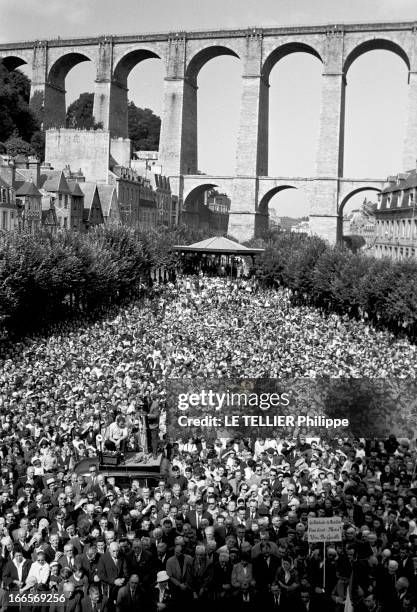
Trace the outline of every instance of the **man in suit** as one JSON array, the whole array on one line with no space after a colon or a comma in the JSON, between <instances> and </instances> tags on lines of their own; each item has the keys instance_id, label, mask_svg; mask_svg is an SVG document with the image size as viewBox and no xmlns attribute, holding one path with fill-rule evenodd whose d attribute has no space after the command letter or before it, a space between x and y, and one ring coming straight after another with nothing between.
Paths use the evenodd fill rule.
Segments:
<instances>
[{"instance_id":1,"label":"man in suit","mask_svg":"<svg viewBox=\"0 0 417 612\"><path fill-rule=\"evenodd\" d=\"M126 557L126 561L129 574L134 574L138 576L140 587L145 590L153 586L156 575L156 570L153 555L147 551L143 549L141 540L135 539L132 545L132 550Z\"/></svg>"},{"instance_id":2,"label":"man in suit","mask_svg":"<svg viewBox=\"0 0 417 612\"><path fill-rule=\"evenodd\" d=\"M13 558L7 561L3 570L3 586L9 590L19 590L25 583L31 564L29 560L24 558L21 550L15 549Z\"/></svg>"},{"instance_id":3,"label":"man in suit","mask_svg":"<svg viewBox=\"0 0 417 612\"><path fill-rule=\"evenodd\" d=\"M100 589L95 585L91 585L88 592L88 595L81 600L81 612L107 612L108 608L107 603L107 597L101 596Z\"/></svg>"},{"instance_id":4,"label":"man in suit","mask_svg":"<svg viewBox=\"0 0 417 612\"><path fill-rule=\"evenodd\" d=\"M120 506L114 505L110 510L107 517L109 522L113 524L113 530L115 531L117 539L121 537L121 536L126 534L126 527L122 518L122 512Z\"/></svg>"},{"instance_id":5,"label":"man in suit","mask_svg":"<svg viewBox=\"0 0 417 612\"><path fill-rule=\"evenodd\" d=\"M97 569L100 556L97 551L97 548L95 544L90 544L87 548L85 552L81 554L76 556L75 561L78 565L79 562L85 573L88 578L89 582L98 581ZM95 580L95 576L97 579Z\"/></svg>"},{"instance_id":6,"label":"man in suit","mask_svg":"<svg viewBox=\"0 0 417 612\"><path fill-rule=\"evenodd\" d=\"M300 600L299 606L293 612L324 612L329 609L324 595L311 595L310 590L302 588L299 594ZM374 596L372 593L372 599ZM376 609L373 611L376 612ZM367 611L368 607L366 607ZM373 608L369 608L371 610Z\"/></svg>"},{"instance_id":7,"label":"man in suit","mask_svg":"<svg viewBox=\"0 0 417 612\"><path fill-rule=\"evenodd\" d=\"M49 608L50 612L81 612L80 598L80 594L75 591L75 585L71 582L63 582L63 593L65 598L64 602L53 603Z\"/></svg>"},{"instance_id":8,"label":"man in suit","mask_svg":"<svg viewBox=\"0 0 417 612\"><path fill-rule=\"evenodd\" d=\"M280 612L284 612L284 605L282 598L281 590L279 584L274 582L271 586L270 592L264 595L264 602L265 608L269 611Z\"/></svg>"},{"instance_id":9,"label":"man in suit","mask_svg":"<svg viewBox=\"0 0 417 612\"><path fill-rule=\"evenodd\" d=\"M258 505L257 500L252 498L249 502L248 506L246 510L246 518L247 522L246 525L248 529L250 528L253 522L258 520L259 518Z\"/></svg>"},{"instance_id":10,"label":"man in suit","mask_svg":"<svg viewBox=\"0 0 417 612\"><path fill-rule=\"evenodd\" d=\"M29 543L29 539L27 536L27 528L19 528L17 531L17 536L16 540L14 544L14 549L21 551L24 558L29 559L31 558L31 554L33 547Z\"/></svg>"},{"instance_id":11,"label":"man in suit","mask_svg":"<svg viewBox=\"0 0 417 612\"><path fill-rule=\"evenodd\" d=\"M20 490L24 491L26 484L30 484L36 491L42 491L43 487L44 487L42 478L39 476L35 476L35 469L33 466L29 466L26 471L26 476L21 477L17 479L14 489L14 495L18 494L21 492Z\"/></svg>"},{"instance_id":12,"label":"man in suit","mask_svg":"<svg viewBox=\"0 0 417 612\"><path fill-rule=\"evenodd\" d=\"M254 590L248 582L242 582L239 587L238 591L234 595L231 602L231 609L235 612L245 611L246 612L254 612L259 609L259 606L256 595ZM275 610L275 608L269 608L269 607L265 610Z\"/></svg>"},{"instance_id":13,"label":"man in suit","mask_svg":"<svg viewBox=\"0 0 417 612\"><path fill-rule=\"evenodd\" d=\"M116 612L133 612L142 609L152 611L149 592L147 596L146 593L139 585L139 576L136 574L132 574L127 585L120 588L117 595Z\"/></svg>"},{"instance_id":14,"label":"man in suit","mask_svg":"<svg viewBox=\"0 0 417 612\"><path fill-rule=\"evenodd\" d=\"M168 558L167 551L167 547L166 543L162 542L159 542L157 546L157 554L156 567L156 571L160 572L158 571L166 570L166 565Z\"/></svg>"},{"instance_id":15,"label":"man in suit","mask_svg":"<svg viewBox=\"0 0 417 612\"><path fill-rule=\"evenodd\" d=\"M266 594L274 581L276 573L280 566L280 562L277 557L273 556L271 553L271 544L268 542L261 542L260 547L260 553L253 561L253 577L261 594Z\"/></svg>"},{"instance_id":16,"label":"man in suit","mask_svg":"<svg viewBox=\"0 0 417 612\"><path fill-rule=\"evenodd\" d=\"M44 547L47 562L50 563L53 561L58 561L63 554L62 547L60 551L60 541L59 537L57 533L51 533L49 537L49 542L45 548Z\"/></svg>"},{"instance_id":17,"label":"man in suit","mask_svg":"<svg viewBox=\"0 0 417 612\"><path fill-rule=\"evenodd\" d=\"M195 510L190 511L187 516L187 520L193 528L197 530L201 529L201 524L203 519L207 519L210 525L214 524L213 523L213 518L211 514L204 510L204 506L202 501L197 501L196 503Z\"/></svg>"},{"instance_id":18,"label":"man in suit","mask_svg":"<svg viewBox=\"0 0 417 612\"><path fill-rule=\"evenodd\" d=\"M252 586L255 586L255 583L253 579L253 574L250 553L241 553L240 562L234 565L232 571L232 586L235 588L239 588L244 583L248 583Z\"/></svg>"},{"instance_id":19,"label":"man in suit","mask_svg":"<svg viewBox=\"0 0 417 612\"><path fill-rule=\"evenodd\" d=\"M183 547L184 541L182 537L177 537L175 541L174 555L167 560L166 571L170 579L170 584L172 585L175 604L185 604L190 601L192 595L191 584L191 570L193 561L192 557L183 553Z\"/></svg>"},{"instance_id":20,"label":"man in suit","mask_svg":"<svg viewBox=\"0 0 417 612\"><path fill-rule=\"evenodd\" d=\"M67 542L64 547L64 554L60 557L58 561L60 569L67 567L73 571L75 563L75 550L73 545L69 542Z\"/></svg>"},{"instance_id":21,"label":"man in suit","mask_svg":"<svg viewBox=\"0 0 417 612\"><path fill-rule=\"evenodd\" d=\"M119 544L116 542L111 542L108 551L101 556L98 563L97 572L102 584L107 585L109 601L109 610L112 611L115 609L115 603L117 598L117 594L120 587L124 586L128 577L128 572L125 560L121 558Z\"/></svg>"},{"instance_id":22,"label":"man in suit","mask_svg":"<svg viewBox=\"0 0 417 612\"><path fill-rule=\"evenodd\" d=\"M95 488L98 483L98 469L96 464L94 464L89 467L89 476L86 477L86 485L85 492L87 493Z\"/></svg>"}]
</instances>

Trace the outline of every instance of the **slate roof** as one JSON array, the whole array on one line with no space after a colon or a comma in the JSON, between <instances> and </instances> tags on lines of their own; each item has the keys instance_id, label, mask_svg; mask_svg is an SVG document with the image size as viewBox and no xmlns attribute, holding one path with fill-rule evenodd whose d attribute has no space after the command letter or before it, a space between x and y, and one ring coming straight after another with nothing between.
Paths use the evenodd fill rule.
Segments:
<instances>
[{"instance_id":1,"label":"slate roof","mask_svg":"<svg viewBox=\"0 0 417 612\"><path fill-rule=\"evenodd\" d=\"M390 184L386 187L382 189L382 193L389 193L405 189L413 188L417 186L417 170L412 170L407 173L403 173L399 175L399 181L397 181L397 177L389 177L389 179L395 179L395 184Z\"/></svg>"},{"instance_id":2,"label":"slate roof","mask_svg":"<svg viewBox=\"0 0 417 612\"><path fill-rule=\"evenodd\" d=\"M49 171L42 172L40 176L39 186L47 191L52 192L58 192L66 194L71 194L66 178L62 170L47 170Z\"/></svg>"},{"instance_id":3,"label":"slate roof","mask_svg":"<svg viewBox=\"0 0 417 612\"><path fill-rule=\"evenodd\" d=\"M103 215L107 217L110 213L110 210L114 194L116 191L113 185L97 184L97 187L102 208Z\"/></svg>"},{"instance_id":4,"label":"slate roof","mask_svg":"<svg viewBox=\"0 0 417 612\"><path fill-rule=\"evenodd\" d=\"M41 197L42 194L40 192L33 182L34 181L26 181L18 188L16 192L16 196L28 196Z\"/></svg>"},{"instance_id":5,"label":"slate roof","mask_svg":"<svg viewBox=\"0 0 417 612\"><path fill-rule=\"evenodd\" d=\"M78 197L84 197L84 193L82 190L78 181L74 179L67 179L67 183L69 188L72 195Z\"/></svg>"}]
</instances>

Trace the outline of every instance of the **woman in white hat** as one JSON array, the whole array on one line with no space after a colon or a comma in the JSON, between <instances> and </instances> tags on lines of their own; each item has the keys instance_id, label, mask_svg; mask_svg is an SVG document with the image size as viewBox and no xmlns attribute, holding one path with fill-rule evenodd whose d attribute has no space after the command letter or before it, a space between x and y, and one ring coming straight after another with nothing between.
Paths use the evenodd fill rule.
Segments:
<instances>
[{"instance_id":1,"label":"woman in white hat","mask_svg":"<svg viewBox=\"0 0 417 612\"><path fill-rule=\"evenodd\" d=\"M157 573L157 577L154 598L158 611L167 611L171 609L172 597L169 586L169 577L166 571L162 570Z\"/></svg>"}]
</instances>

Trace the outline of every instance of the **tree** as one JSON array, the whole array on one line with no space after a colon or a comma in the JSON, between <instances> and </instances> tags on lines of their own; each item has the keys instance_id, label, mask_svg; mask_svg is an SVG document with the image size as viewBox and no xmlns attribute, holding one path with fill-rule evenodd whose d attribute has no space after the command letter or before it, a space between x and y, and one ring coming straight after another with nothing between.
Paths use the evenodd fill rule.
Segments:
<instances>
[{"instance_id":1,"label":"tree","mask_svg":"<svg viewBox=\"0 0 417 612\"><path fill-rule=\"evenodd\" d=\"M158 150L161 121L160 117L154 114L152 110L147 108L143 109L136 106L131 100L128 105L128 135L131 140L132 151L141 150ZM102 124L96 123L93 115L94 93L84 92L68 107L66 119L67 127L73 127L83 129L96 129L102 127Z\"/></svg>"},{"instance_id":2,"label":"tree","mask_svg":"<svg viewBox=\"0 0 417 612\"><path fill-rule=\"evenodd\" d=\"M20 137L17 132L14 132L12 136L5 142L6 150L7 154L13 157L17 155L32 155L35 151L31 144Z\"/></svg>"},{"instance_id":3,"label":"tree","mask_svg":"<svg viewBox=\"0 0 417 612\"><path fill-rule=\"evenodd\" d=\"M365 247L366 242L363 236L354 234L351 235L343 236L343 240L346 247L354 253L357 253L364 245Z\"/></svg>"},{"instance_id":4,"label":"tree","mask_svg":"<svg viewBox=\"0 0 417 612\"><path fill-rule=\"evenodd\" d=\"M40 129L40 124L35 114L29 106L30 86L30 81L23 73L18 70L9 71L0 61L0 141L6 141L16 130L25 141L29 142L33 134Z\"/></svg>"},{"instance_id":5,"label":"tree","mask_svg":"<svg viewBox=\"0 0 417 612\"><path fill-rule=\"evenodd\" d=\"M31 139L30 143L34 151L34 152L41 161L44 161L45 153L45 132L40 130L34 133Z\"/></svg>"},{"instance_id":6,"label":"tree","mask_svg":"<svg viewBox=\"0 0 417 612\"><path fill-rule=\"evenodd\" d=\"M91 129L96 129L102 127L102 124L96 123L93 115L94 97L94 93L84 92L67 108L66 125L68 128Z\"/></svg>"},{"instance_id":7,"label":"tree","mask_svg":"<svg viewBox=\"0 0 417 612\"><path fill-rule=\"evenodd\" d=\"M152 110L147 108L143 109L137 107L133 102L129 102L128 109L128 130L132 145L132 151L141 150L158 150L159 145L159 141L161 121L159 117L154 114Z\"/></svg>"}]
</instances>

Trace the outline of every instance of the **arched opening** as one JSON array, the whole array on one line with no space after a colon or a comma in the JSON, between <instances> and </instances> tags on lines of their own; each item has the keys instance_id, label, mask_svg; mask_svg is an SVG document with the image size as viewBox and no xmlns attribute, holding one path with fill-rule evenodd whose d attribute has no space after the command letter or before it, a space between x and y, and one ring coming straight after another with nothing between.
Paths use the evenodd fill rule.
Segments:
<instances>
[{"instance_id":1,"label":"arched opening","mask_svg":"<svg viewBox=\"0 0 417 612\"><path fill-rule=\"evenodd\" d=\"M309 233L309 219L310 203L306 194L302 189L289 185L282 185L271 189L263 196L258 207L255 225L255 236L259 237L267 230L271 230L283 232Z\"/></svg>"},{"instance_id":2,"label":"arched opening","mask_svg":"<svg viewBox=\"0 0 417 612\"><path fill-rule=\"evenodd\" d=\"M220 190L216 184L204 184L193 188L186 197L184 201L182 212L182 222L192 227L205 230L209 232L214 232L218 235L227 235L230 205L230 199L228 195Z\"/></svg>"},{"instance_id":3,"label":"arched opening","mask_svg":"<svg viewBox=\"0 0 417 612\"><path fill-rule=\"evenodd\" d=\"M212 175L229 175L235 172L236 140L239 118L241 83L241 67L237 61L239 57L234 50L221 46L213 46L198 52L191 60L186 71L187 86L184 95L184 113L187 118L183 139L186 144L184 152L184 166L186 174L194 174L200 171Z\"/></svg>"},{"instance_id":4,"label":"arched opening","mask_svg":"<svg viewBox=\"0 0 417 612\"><path fill-rule=\"evenodd\" d=\"M67 127L73 126L83 128L89 128L94 126L97 122L93 112L96 71L94 64L90 61L83 61L74 66L68 73L65 82L65 87L66 93L65 97L66 107L66 123Z\"/></svg>"},{"instance_id":5,"label":"arched opening","mask_svg":"<svg viewBox=\"0 0 417 612\"><path fill-rule=\"evenodd\" d=\"M320 111L320 88L322 67L320 54L313 48L303 43L286 44L275 50L267 59L263 68L263 76L270 86L269 92L268 159L268 176L312 176L315 167Z\"/></svg>"},{"instance_id":6,"label":"arched opening","mask_svg":"<svg viewBox=\"0 0 417 612\"><path fill-rule=\"evenodd\" d=\"M8 56L0 58L1 65L2 64L8 71L12 71L18 68L21 69L24 65L28 66L27 62L23 58L16 56Z\"/></svg>"},{"instance_id":7,"label":"arched opening","mask_svg":"<svg viewBox=\"0 0 417 612\"><path fill-rule=\"evenodd\" d=\"M67 76L71 70L81 63L91 61L89 57L81 53L73 52L65 55L60 58L51 66L47 79L47 85L45 93L44 108L44 125L45 129L52 127L66 127L66 94ZM83 86L81 88L88 92Z\"/></svg>"},{"instance_id":8,"label":"arched opening","mask_svg":"<svg viewBox=\"0 0 417 612\"><path fill-rule=\"evenodd\" d=\"M338 232L339 241L344 243L348 248L354 251L362 250L373 255L377 234L377 228L375 212L377 207L379 190L377 187L362 186L354 190L344 197L339 207L338 214Z\"/></svg>"},{"instance_id":9,"label":"arched opening","mask_svg":"<svg viewBox=\"0 0 417 612\"><path fill-rule=\"evenodd\" d=\"M141 154L134 155L139 151L154 151L158 152L162 111L164 76L165 78L164 64L156 53L146 49L140 49L129 53L122 58L116 66L114 73L112 104L110 110L110 121L113 136L130 137L133 157L141 159ZM142 162L138 167L147 167Z\"/></svg>"},{"instance_id":10,"label":"arched opening","mask_svg":"<svg viewBox=\"0 0 417 612\"><path fill-rule=\"evenodd\" d=\"M16 134L28 145L21 143L24 149L26 148L28 153L33 152L30 148L32 140L36 140L35 136L39 134L40 124L40 119L38 114L31 104L31 90L32 68L23 57L15 56L0 57L0 88L2 95L2 107L0 121L0 142L4 143ZM41 152L35 148L35 152L40 156Z\"/></svg>"},{"instance_id":11,"label":"arched opening","mask_svg":"<svg viewBox=\"0 0 417 612\"><path fill-rule=\"evenodd\" d=\"M404 51L397 44L384 40L373 40L360 45L351 52L346 60L344 69L347 79L345 111L344 177L382 178L402 170L402 156L406 125L407 91L409 60Z\"/></svg>"}]
</instances>

